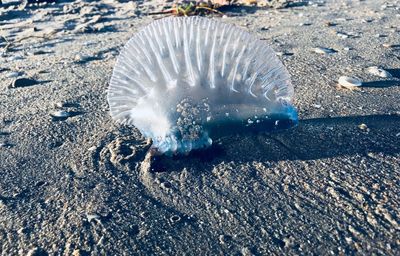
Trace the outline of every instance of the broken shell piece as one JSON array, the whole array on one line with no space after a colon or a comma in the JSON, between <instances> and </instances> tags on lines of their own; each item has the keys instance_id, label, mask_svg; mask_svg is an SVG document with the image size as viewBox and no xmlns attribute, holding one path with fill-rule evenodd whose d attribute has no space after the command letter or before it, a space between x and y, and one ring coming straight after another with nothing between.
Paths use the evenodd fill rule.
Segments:
<instances>
[{"instance_id":1,"label":"broken shell piece","mask_svg":"<svg viewBox=\"0 0 400 256\"><path fill-rule=\"evenodd\" d=\"M351 88L358 87L362 85L362 81L359 80L355 78L345 76L341 76L338 81L339 85L347 88Z\"/></svg>"},{"instance_id":2,"label":"broken shell piece","mask_svg":"<svg viewBox=\"0 0 400 256\"><path fill-rule=\"evenodd\" d=\"M53 117L60 118L66 118L71 116L71 113L63 110L57 110L59 111L55 111L51 114Z\"/></svg>"},{"instance_id":3,"label":"broken shell piece","mask_svg":"<svg viewBox=\"0 0 400 256\"><path fill-rule=\"evenodd\" d=\"M393 76L387 71L383 69L376 66L372 66L367 69L369 73L370 73L377 76L384 78L389 78Z\"/></svg>"},{"instance_id":4,"label":"broken shell piece","mask_svg":"<svg viewBox=\"0 0 400 256\"><path fill-rule=\"evenodd\" d=\"M358 124L358 128L363 131L369 132L370 130L368 126L366 124L362 123L359 125Z\"/></svg>"},{"instance_id":5,"label":"broken shell piece","mask_svg":"<svg viewBox=\"0 0 400 256\"><path fill-rule=\"evenodd\" d=\"M335 53L336 51L330 48L318 47L314 48L313 47L313 51L316 53L321 54L328 54Z\"/></svg>"}]
</instances>

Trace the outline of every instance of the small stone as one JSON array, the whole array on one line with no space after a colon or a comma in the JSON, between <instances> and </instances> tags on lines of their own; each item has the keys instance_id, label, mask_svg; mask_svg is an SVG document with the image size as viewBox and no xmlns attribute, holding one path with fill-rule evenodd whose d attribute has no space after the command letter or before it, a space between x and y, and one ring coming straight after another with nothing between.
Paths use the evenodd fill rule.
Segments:
<instances>
[{"instance_id":1,"label":"small stone","mask_svg":"<svg viewBox=\"0 0 400 256\"><path fill-rule=\"evenodd\" d=\"M337 35L339 37L342 39L345 39L349 37L349 35L344 33L338 32Z\"/></svg>"},{"instance_id":2,"label":"small stone","mask_svg":"<svg viewBox=\"0 0 400 256\"><path fill-rule=\"evenodd\" d=\"M334 49L321 47L317 47L313 49L314 52L320 54L331 54L337 52Z\"/></svg>"},{"instance_id":3,"label":"small stone","mask_svg":"<svg viewBox=\"0 0 400 256\"><path fill-rule=\"evenodd\" d=\"M383 69L376 66L372 66L367 69L369 73L370 73L377 76L384 78L389 78L393 76L387 71Z\"/></svg>"},{"instance_id":4,"label":"small stone","mask_svg":"<svg viewBox=\"0 0 400 256\"><path fill-rule=\"evenodd\" d=\"M10 84L10 88L16 88L32 86L38 84L39 82L33 79L29 78L17 78Z\"/></svg>"},{"instance_id":5,"label":"small stone","mask_svg":"<svg viewBox=\"0 0 400 256\"><path fill-rule=\"evenodd\" d=\"M79 53L74 56L74 60L78 62L84 62L88 60L90 58L87 56L85 56Z\"/></svg>"},{"instance_id":6,"label":"small stone","mask_svg":"<svg viewBox=\"0 0 400 256\"><path fill-rule=\"evenodd\" d=\"M336 26L337 24L337 23L329 21L324 24L329 27Z\"/></svg>"},{"instance_id":7,"label":"small stone","mask_svg":"<svg viewBox=\"0 0 400 256\"><path fill-rule=\"evenodd\" d=\"M347 88L358 87L362 85L362 81L359 80L355 78L345 76L341 76L338 81L339 85L340 85Z\"/></svg>"}]
</instances>

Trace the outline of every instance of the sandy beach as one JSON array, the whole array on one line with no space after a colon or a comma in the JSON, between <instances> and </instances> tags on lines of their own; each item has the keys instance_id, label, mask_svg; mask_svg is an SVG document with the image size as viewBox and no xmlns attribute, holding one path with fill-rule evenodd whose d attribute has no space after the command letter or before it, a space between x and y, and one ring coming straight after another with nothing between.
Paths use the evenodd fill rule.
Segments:
<instances>
[{"instance_id":1,"label":"sandy beach","mask_svg":"<svg viewBox=\"0 0 400 256\"><path fill-rule=\"evenodd\" d=\"M256 35L275 50L291 75L295 93L294 102L299 114L299 125L292 129L271 133L235 134L217 139L210 149L185 156L147 158L149 143L136 128L118 125L111 118L107 101L107 89L116 59L123 46L140 28L166 15L147 15L162 10L173 3L159 0L143 1L65 1L21 7L18 2L4 1L0 8L0 255L313 255L400 255L400 0L353 0L299 1L281 9L252 6L229 7L224 10L224 16L212 15L214 19L236 25ZM358 78L363 84L353 89L338 86L338 79L342 76ZM376 66L390 74L382 75L368 69Z\"/></svg>"}]
</instances>

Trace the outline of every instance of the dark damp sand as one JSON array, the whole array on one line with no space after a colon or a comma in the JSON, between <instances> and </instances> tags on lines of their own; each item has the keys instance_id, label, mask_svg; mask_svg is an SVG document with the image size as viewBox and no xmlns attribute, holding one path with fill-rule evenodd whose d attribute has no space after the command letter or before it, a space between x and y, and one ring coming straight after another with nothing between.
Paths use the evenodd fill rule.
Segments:
<instances>
[{"instance_id":1,"label":"dark damp sand","mask_svg":"<svg viewBox=\"0 0 400 256\"><path fill-rule=\"evenodd\" d=\"M374 254L395 255L400 253L400 206L400 99L400 48L399 1L368 0L364 1L330 1L320 6L297 6L280 10L245 8L246 14L237 9L223 21L236 24L260 36L278 52L293 77L296 95L295 101L301 121L297 128L278 133L234 135L219 139L210 150L172 159L160 157L149 162L146 153L149 146L136 130L117 126L111 119L107 111L106 89L118 51L133 33L156 17L145 16L145 12L161 10L158 1L132 4L113 2L75 2L75 9L67 6L72 2L59 3L43 8L32 7L29 11L1 10L0 21L1 34L10 40L21 40L10 46L0 61L0 247L2 255L28 254L102 255L199 254L203 255L334 254ZM358 77L367 83L359 90L337 89L336 82L341 75ZM8 88L14 78L7 78L15 71L21 72L18 77L31 77L40 84L21 88ZM395 77L386 80L370 74L364 69L377 64L390 71ZM330 47L338 52L327 55L315 54L313 47ZM57 110L72 111L74 116L67 118L52 118L51 114ZM336 32L349 34L348 38L340 38ZM1 48L7 44L0 38ZM381 44L393 44L388 49ZM24 38L34 35L47 37Z\"/></svg>"}]
</instances>

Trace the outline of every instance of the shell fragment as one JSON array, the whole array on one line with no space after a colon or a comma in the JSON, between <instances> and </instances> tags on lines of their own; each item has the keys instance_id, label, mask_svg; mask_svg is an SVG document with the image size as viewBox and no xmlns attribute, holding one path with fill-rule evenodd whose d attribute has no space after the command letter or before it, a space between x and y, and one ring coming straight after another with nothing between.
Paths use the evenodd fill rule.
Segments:
<instances>
[{"instance_id":1,"label":"shell fragment","mask_svg":"<svg viewBox=\"0 0 400 256\"><path fill-rule=\"evenodd\" d=\"M341 76L338 81L339 85L340 85L344 87L349 88L360 87L362 85L362 81L359 80L355 78L345 76Z\"/></svg>"},{"instance_id":2,"label":"shell fragment","mask_svg":"<svg viewBox=\"0 0 400 256\"><path fill-rule=\"evenodd\" d=\"M370 74L384 78L389 78L393 76L387 71L383 69L376 66L372 66L367 69Z\"/></svg>"}]
</instances>

